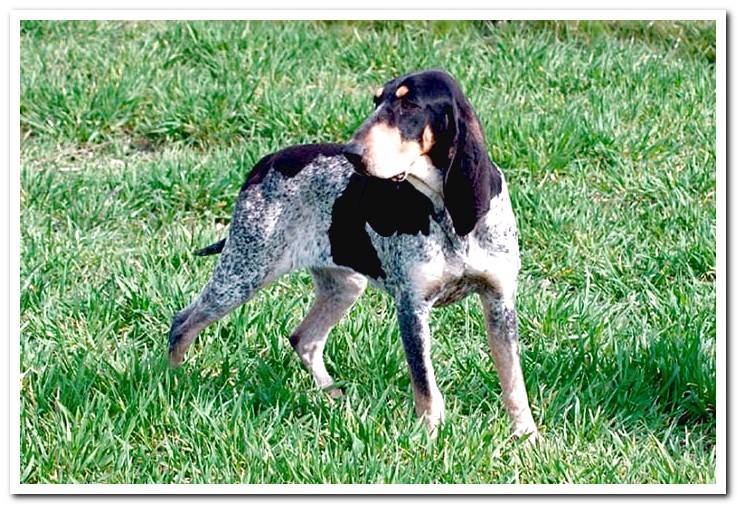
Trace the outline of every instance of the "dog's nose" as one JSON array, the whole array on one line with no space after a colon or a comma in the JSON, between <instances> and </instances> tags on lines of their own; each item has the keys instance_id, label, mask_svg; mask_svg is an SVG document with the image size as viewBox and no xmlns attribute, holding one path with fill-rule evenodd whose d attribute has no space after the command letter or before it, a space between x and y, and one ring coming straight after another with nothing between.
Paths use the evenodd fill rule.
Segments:
<instances>
[{"instance_id":1,"label":"dog's nose","mask_svg":"<svg viewBox=\"0 0 737 505\"><path fill-rule=\"evenodd\" d=\"M342 153L346 158L354 167L359 173L365 173L365 165L363 161L363 157L365 149L362 145L355 143L349 143L343 147Z\"/></svg>"}]
</instances>

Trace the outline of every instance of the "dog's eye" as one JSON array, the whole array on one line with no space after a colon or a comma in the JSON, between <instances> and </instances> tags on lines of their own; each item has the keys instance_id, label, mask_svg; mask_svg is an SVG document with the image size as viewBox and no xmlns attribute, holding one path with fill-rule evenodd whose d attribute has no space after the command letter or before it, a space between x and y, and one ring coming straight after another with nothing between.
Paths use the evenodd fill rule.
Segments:
<instances>
[{"instance_id":1,"label":"dog's eye","mask_svg":"<svg viewBox=\"0 0 737 505\"><path fill-rule=\"evenodd\" d=\"M415 103L408 100L402 100L400 103L400 110L403 112L412 112L418 109L419 109L419 105Z\"/></svg>"}]
</instances>

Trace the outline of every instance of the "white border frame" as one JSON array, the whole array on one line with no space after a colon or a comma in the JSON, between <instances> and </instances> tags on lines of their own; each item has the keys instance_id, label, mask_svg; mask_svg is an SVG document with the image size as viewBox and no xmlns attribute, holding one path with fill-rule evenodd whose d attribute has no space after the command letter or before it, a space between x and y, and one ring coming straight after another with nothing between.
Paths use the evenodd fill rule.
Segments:
<instances>
[{"instance_id":1,"label":"white border frame","mask_svg":"<svg viewBox=\"0 0 737 505\"><path fill-rule=\"evenodd\" d=\"M79 10L14 10L9 15L9 102L10 177L11 184L9 202L11 219L15 218L17 237L20 238L19 210L20 206L20 138L19 126L20 80L20 21L28 19L59 20L67 19L166 20L220 20L241 19L264 20L371 19L401 20L430 19L471 20L475 19L638 20L712 20L716 22L717 137L716 142L716 220L717 358L716 362L717 428L716 483L712 484L469 484L20 484L20 380L20 336L19 277L8 279L15 310L9 310L8 322L16 331L9 340L10 432L9 456L10 492L14 494L250 494L273 495L310 494L543 494L726 494L726 282L726 98L726 10L531 10L310 10L88 10ZM20 260L18 255L11 260L10 272L20 273Z\"/></svg>"},{"instance_id":2,"label":"white border frame","mask_svg":"<svg viewBox=\"0 0 737 505\"><path fill-rule=\"evenodd\" d=\"M723 23L726 18L726 10L687 10L683 9L669 10L648 9L644 10L615 10L611 9L595 10L541 10L475 9L453 10L432 9L422 10L402 9L390 10L368 9L318 10L296 9L274 10L236 10L232 9L212 10L175 9L129 10L114 9L108 10L79 9L81 10L16 10L11 12L11 23L26 19L37 20L177 20L372 20L473 20L495 19L516 20L709 20ZM16 39L11 42L20 42Z\"/></svg>"}]
</instances>

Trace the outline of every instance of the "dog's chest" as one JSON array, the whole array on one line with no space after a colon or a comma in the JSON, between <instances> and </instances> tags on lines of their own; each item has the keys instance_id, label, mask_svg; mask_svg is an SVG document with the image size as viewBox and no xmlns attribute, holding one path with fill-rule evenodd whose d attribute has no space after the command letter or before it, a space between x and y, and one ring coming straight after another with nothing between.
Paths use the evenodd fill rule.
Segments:
<instances>
[{"instance_id":1,"label":"dog's chest","mask_svg":"<svg viewBox=\"0 0 737 505\"><path fill-rule=\"evenodd\" d=\"M444 306L458 301L475 292L507 284L505 270L517 272L513 267L514 260L505 254L497 254L482 247L475 237L470 237L456 244L448 244L430 257L425 257L426 261L417 262L411 270L410 281L416 292L420 293L424 299L436 306Z\"/></svg>"},{"instance_id":2,"label":"dog's chest","mask_svg":"<svg viewBox=\"0 0 737 505\"><path fill-rule=\"evenodd\" d=\"M433 220L430 225L428 235L420 233L413 235L398 234L388 237L382 237L369 229L369 234L378 252L387 277L378 281L382 287L395 294L410 291L417 297L437 305L446 305L459 300L476 290L478 282L468 275L468 239L461 239L456 235L447 233L447 224Z\"/></svg>"},{"instance_id":3,"label":"dog's chest","mask_svg":"<svg viewBox=\"0 0 737 505\"><path fill-rule=\"evenodd\" d=\"M389 270L400 270L399 285L408 284L414 292L435 306L442 306L456 302L473 293L489 289L512 296L516 290L516 278L519 267L519 257L515 221L505 193L501 198L492 202L492 210L469 236L460 237L450 231L452 224L441 221L433 221L428 236L419 235L414 237L391 237L391 246L383 249L394 251L386 259L397 262Z\"/></svg>"}]
</instances>

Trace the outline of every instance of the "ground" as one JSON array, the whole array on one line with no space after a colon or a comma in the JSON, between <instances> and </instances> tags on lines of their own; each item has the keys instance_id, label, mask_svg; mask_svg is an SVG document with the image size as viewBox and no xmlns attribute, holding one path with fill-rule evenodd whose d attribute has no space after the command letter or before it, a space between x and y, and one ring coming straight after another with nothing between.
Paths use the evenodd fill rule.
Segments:
<instances>
[{"instance_id":1,"label":"ground","mask_svg":"<svg viewBox=\"0 0 737 505\"><path fill-rule=\"evenodd\" d=\"M21 482L181 483L185 482L578 483L707 483L715 481L715 94L715 27L713 22L389 22L23 22L21 37L21 458ZM482 121L492 157L506 175L521 234L522 264L518 301L523 362L532 407L543 441L531 449L512 439L486 342L479 303L474 297L433 313L434 361L448 420L433 443L414 416L409 380L390 298L371 288L333 332L326 351L328 367L348 395L332 404L302 367L286 339L308 309L312 296L309 276L303 271L282 279L201 335L180 370L166 367L167 333L171 317L199 292L217 260L193 257L192 251L223 237L239 188L255 161L275 149L299 142L344 141L370 111L372 90L396 75L428 67L442 67L456 76Z\"/></svg>"}]
</instances>

